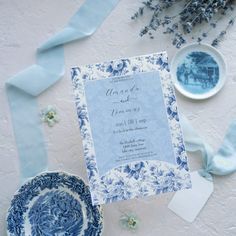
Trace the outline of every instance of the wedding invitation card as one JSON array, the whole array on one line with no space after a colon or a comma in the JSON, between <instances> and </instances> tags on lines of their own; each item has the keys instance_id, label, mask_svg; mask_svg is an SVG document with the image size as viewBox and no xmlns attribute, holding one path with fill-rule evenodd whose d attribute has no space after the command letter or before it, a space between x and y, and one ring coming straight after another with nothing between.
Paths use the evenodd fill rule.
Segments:
<instances>
[{"instance_id":1,"label":"wedding invitation card","mask_svg":"<svg viewBox=\"0 0 236 236\"><path fill-rule=\"evenodd\" d=\"M173 86L168 69L167 54L164 52L130 58L72 68L72 79L76 101L76 105L84 151L93 205L101 204L138 197L142 197L167 192L175 191L192 187L188 170L187 160Z\"/></svg>"}]
</instances>

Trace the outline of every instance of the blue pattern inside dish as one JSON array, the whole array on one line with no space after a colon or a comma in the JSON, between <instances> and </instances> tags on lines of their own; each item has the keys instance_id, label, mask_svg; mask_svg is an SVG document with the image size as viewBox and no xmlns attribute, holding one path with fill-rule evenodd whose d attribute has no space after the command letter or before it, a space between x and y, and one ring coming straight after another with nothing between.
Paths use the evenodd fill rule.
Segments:
<instances>
[{"instance_id":1,"label":"blue pattern inside dish","mask_svg":"<svg viewBox=\"0 0 236 236\"><path fill-rule=\"evenodd\" d=\"M205 52L197 51L193 51L186 56L179 64L177 68L177 79L182 88L189 92L196 94L203 94L208 92L215 87L219 80L219 66L212 56Z\"/></svg>"},{"instance_id":2,"label":"blue pattern inside dish","mask_svg":"<svg viewBox=\"0 0 236 236\"><path fill-rule=\"evenodd\" d=\"M58 235L65 232L69 235L79 235L82 229L83 223L83 216L80 202L67 192L56 190L58 191L52 191L48 192L44 195L40 196L35 202L31 208L29 212L29 219L31 226L31 231L32 235Z\"/></svg>"},{"instance_id":3,"label":"blue pattern inside dish","mask_svg":"<svg viewBox=\"0 0 236 236\"><path fill-rule=\"evenodd\" d=\"M46 173L36 177L21 187L11 202L11 206L8 211L7 224L8 235L13 236L24 236L28 235L35 236L41 235L42 236L56 236L60 235L75 236L81 235L86 236L97 236L101 235L103 224L103 218L100 206L92 206L89 189L82 180L75 176L68 175L64 173L54 172L56 173Z\"/></svg>"}]
</instances>

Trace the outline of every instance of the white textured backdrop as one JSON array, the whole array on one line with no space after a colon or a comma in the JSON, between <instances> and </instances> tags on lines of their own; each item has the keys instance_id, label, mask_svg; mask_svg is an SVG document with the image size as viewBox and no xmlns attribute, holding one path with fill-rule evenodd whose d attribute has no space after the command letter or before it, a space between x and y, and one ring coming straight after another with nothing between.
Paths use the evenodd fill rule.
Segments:
<instances>
[{"instance_id":1,"label":"white textured backdrop","mask_svg":"<svg viewBox=\"0 0 236 236\"><path fill-rule=\"evenodd\" d=\"M140 1L132 0L121 0L119 4L94 35L87 39L71 43L65 47L66 61L66 74L60 82L39 97L39 104L42 109L49 104L56 105L61 121L51 129L44 125L45 138L48 146L49 170L63 170L81 176L87 181L87 179L75 109L70 78L70 68L75 65L92 63L116 58L125 57L167 50L170 60L177 50L171 46L170 40L166 40L166 36L157 33L154 40L138 37L139 29L147 19L140 20L136 24L129 19L139 5ZM82 0L43 0L39 1L25 0L0 0L0 133L0 235L6 236L5 215L13 194L19 186L19 164L4 84L8 78L33 63L34 63L35 49L44 41L60 30L82 3ZM190 224L173 214L167 207L172 195L170 194L138 200L133 200L111 204L104 206L105 216L105 223L104 236L134 235L134 234L123 230L118 225L118 220L122 212L131 211L135 212L141 220L139 229L135 235L151 236L157 235L172 236L236 236L236 173L230 176L215 178L215 191L202 212L194 223ZM236 27L230 30L219 49L225 57L228 66L227 81L225 86L219 94L209 100L198 102L194 102L177 94L179 107L182 112L189 118L194 126L215 149L220 145L227 127L231 120L236 117L236 69L235 65L236 55L235 45L236 41ZM189 157L191 170L199 169L201 162L196 154Z\"/></svg>"}]
</instances>

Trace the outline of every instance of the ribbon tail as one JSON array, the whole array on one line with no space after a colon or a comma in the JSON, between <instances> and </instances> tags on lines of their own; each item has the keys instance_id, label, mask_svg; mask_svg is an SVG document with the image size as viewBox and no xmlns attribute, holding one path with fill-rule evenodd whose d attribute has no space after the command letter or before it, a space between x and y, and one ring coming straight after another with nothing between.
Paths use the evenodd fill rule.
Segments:
<instances>
[{"instance_id":1,"label":"ribbon tail","mask_svg":"<svg viewBox=\"0 0 236 236\"><path fill-rule=\"evenodd\" d=\"M13 124L16 143L18 150L18 157L19 155L21 173L23 180L29 177L35 176L38 173L47 170L47 153L45 145L43 141L44 139L42 130L40 126L41 121L38 112L37 105L37 101L32 95L28 94L21 90L13 86L7 86L7 93L9 104L11 110L12 124Z\"/></svg>"},{"instance_id":2,"label":"ribbon tail","mask_svg":"<svg viewBox=\"0 0 236 236\"><path fill-rule=\"evenodd\" d=\"M216 175L227 175L232 173L236 171L236 121L234 121L229 127L224 139L222 146L220 148L214 157L211 164L211 173L215 174Z\"/></svg>"},{"instance_id":3,"label":"ribbon tail","mask_svg":"<svg viewBox=\"0 0 236 236\"><path fill-rule=\"evenodd\" d=\"M119 1L120 0L86 0L77 12L71 19L68 25L60 32L43 44L37 51L37 64L33 65L12 77L11 79L6 82L6 89L12 116L12 120L21 167L21 174L23 178L31 177L44 170L47 168L47 154L42 130L40 124L40 119L38 110L36 97L58 81L64 74L64 55L63 44L70 42L77 39L81 39L93 34L100 25Z\"/></svg>"},{"instance_id":4,"label":"ribbon tail","mask_svg":"<svg viewBox=\"0 0 236 236\"><path fill-rule=\"evenodd\" d=\"M186 117L182 114L181 113L180 119L181 125L183 132L184 140L186 148L187 151L192 152L200 151L202 156L203 163L203 167L204 169L208 169L211 164L211 161L213 157L213 151L211 147L201 138L195 130L190 124Z\"/></svg>"}]
</instances>

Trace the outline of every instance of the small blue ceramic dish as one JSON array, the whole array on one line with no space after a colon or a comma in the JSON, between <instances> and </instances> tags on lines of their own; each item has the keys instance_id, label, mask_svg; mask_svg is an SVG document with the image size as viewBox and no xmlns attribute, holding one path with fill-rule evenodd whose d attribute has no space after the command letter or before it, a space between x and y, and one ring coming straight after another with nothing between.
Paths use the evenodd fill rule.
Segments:
<instances>
[{"instance_id":1,"label":"small blue ceramic dish","mask_svg":"<svg viewBox=\"0 0 236 236\"><path fill-rule=\"evenodd\" d=\"M81 236L99 236L102 234L103 224L103 216L101 206L92 206L89 188L79 177L67 174L63 172L46 172L39 175L24 184L13 197L7 216L7 231L9 236Z\"/></svg>"},{"instance_id":2,"label":"small blue ceramic dish","mask_svg":"<svg viewBox=\"0 0 236 236\"><path fill-rule=\"evenodd\" d=\"M191 44L184 47L176 54L171 63L171 73L174 80L175 86L178 91L182 94L190 98L195 99L205 99L210 97L216 94L223 86L225 82L226 74L226 65L223 57L220 52L213 47L209 45L205 44Z\"/></svg>"}]
</instances>

